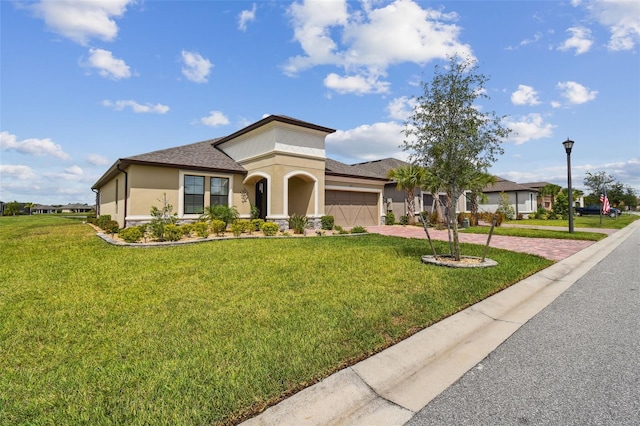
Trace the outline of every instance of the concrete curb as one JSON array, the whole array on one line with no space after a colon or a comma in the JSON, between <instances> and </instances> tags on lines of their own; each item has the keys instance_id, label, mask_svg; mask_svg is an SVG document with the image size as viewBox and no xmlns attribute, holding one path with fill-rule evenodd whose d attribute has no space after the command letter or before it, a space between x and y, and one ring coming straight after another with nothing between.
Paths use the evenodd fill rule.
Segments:
<instances>
[{"instance_id":1,"label":"concrete curb","mask_svg":"<svg viewBox=\"0 0 640 426\"><path fill-rule=\"evenodd\" d=\"M530 319L547 306L588 271L610 253L625 239L640 227L640 221L636 221L621 230L575 254L452 316L357 364L341 371L281 402L242 424L247 426L270 425L403 425L418 411L483 359Z\"/></svg>"}]
</instances>

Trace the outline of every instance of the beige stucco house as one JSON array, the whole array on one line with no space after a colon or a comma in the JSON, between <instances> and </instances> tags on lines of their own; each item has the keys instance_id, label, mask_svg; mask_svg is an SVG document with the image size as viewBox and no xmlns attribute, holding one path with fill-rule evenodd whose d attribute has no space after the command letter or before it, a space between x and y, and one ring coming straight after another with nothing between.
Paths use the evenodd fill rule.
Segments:
<instances>
[{"instance_id":1,"label":"beige stucco house","mask_svg":"<svg viewBox=\"0 0 640 426\"><path fill-rule=\"evenodd\" d=\"M91 188L97 195L97 215L108 214L123 227L151 221L150 211L152 206L162 207L164 197L172 205L180 221L187 222L197 220L204 208L214 204L223 204L236 207L242 218L250 218L252 206L258 207L260 217L286 227L290 216L295 213L306 216L318 226L322 215L333 215L337 224L343 226L368 226L380 224L385 212L383 194L388 179L362 169L327 158L325 152L325 137L336 130L284 116L271 115L232 134L220 138L118 159Z\"/></svg>"}]
</instances>

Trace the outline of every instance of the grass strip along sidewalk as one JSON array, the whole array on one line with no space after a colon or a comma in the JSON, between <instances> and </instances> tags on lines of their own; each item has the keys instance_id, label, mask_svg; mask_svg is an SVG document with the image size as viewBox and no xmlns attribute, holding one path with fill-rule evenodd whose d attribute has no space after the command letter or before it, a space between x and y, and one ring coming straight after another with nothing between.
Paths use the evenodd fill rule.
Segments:
<instances>
[{"instance_id":1,"label":"grass strip along sidewalk","mask_svg":"<svg viewBox=\"0 0 640 426\"><path fill-rule=\"evenodd\" d=\"M0 424L233 424L270 404L388 346L550 265L551 261L536 256L491 249L488 255L500 264L490 269L454 269L423 265L419 258L430 250L424 240L367 235L361 236L228 240L192 245L140 249L112 246L97 238L93 229L79 221L43 216L0 218ZM482 256L482 246L463 245L463 254ZM447 242L435 242L439 252L447 252Z\"/></svg>"}]
</instances>

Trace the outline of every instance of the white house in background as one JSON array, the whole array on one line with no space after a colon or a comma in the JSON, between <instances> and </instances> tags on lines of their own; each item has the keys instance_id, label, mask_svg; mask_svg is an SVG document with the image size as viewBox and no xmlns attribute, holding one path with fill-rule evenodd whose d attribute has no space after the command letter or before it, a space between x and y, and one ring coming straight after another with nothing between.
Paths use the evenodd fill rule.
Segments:
<instances>
[{"instance_id":1,"label":"white house in background","mask_svg":"<svg viewBox=\"0 0 640 426\"><path fill-rule=\"evenodd\" d=\"M486 198L483 202L478 205L481 212L494 212L499 208L501 199L501 194L504 193L508 196L509 200L515 211L516 217L521 213L525 217L532 213L536 212L537 208L537 196L538 190L533 188L510 181L496 176L497 180L495 184L488 185L481 191L485 194Z\"/></svg>"}]
</instances>

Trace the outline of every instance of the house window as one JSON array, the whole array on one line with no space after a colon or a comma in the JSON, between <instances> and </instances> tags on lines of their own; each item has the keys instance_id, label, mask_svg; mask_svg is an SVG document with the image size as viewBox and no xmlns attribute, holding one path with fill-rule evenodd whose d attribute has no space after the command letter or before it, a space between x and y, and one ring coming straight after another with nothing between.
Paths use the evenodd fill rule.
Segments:
<instances>
[{"instance_id":1,"label":"house window","mask_svg":"<svg viewBox=\"0 0 640 426\"><path fill-rule=\"evenodd\" d=\"M229 179L225 178L213 177L210 183L211 187L210 206L219 205L228 205L229 185Z\"/></svg>"},{"instance_id":2,"label":"house window","mask_svg":"<svg viewBox=\"0 0 640 426\"><path fill-rule=\"evenodd\" d=\"M204 209L204 176L197 176L185 175L184 188L184 212L187 214L195 214L202 213Z\"/></svg>"}]
</instances>

